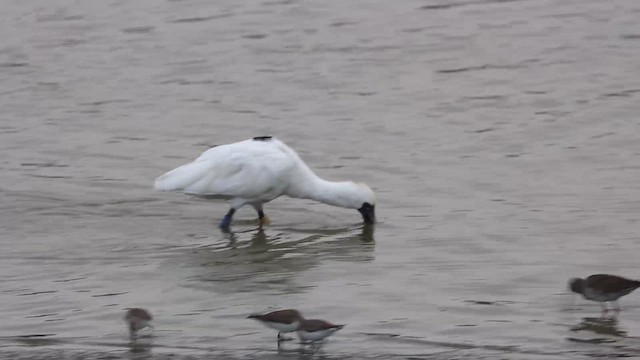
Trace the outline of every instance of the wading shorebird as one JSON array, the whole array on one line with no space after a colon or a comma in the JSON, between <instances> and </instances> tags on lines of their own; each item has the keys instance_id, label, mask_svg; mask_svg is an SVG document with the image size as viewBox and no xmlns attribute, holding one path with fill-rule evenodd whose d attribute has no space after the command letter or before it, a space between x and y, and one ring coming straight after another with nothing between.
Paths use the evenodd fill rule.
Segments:
<instances>
[{"instance_id":1,"label":"wading shorebird","mask_svg":"<svg viewBox=\"0 0 640 360\"><path fill-rule=\"evenodd\" d=\"M243 206L250 205L257 211L260 225L268 224L268 219L263 212L263 204L284 195L294 198L310 199L338 207L357 209L361 214L365 224L375 224L375 195L367 184L348 181L337 182L321 179L308 167L294 150L273 136L263 136L234 143L217 146L207 150L192 162L177 168L157 178L154 185L155 189L162 191L179 191L199 197L230 200L230 208L220 223L220 229L229 229L234 213Z\"/></svg>"},{"instance_id":2,"label":"wading shorebird","mask_svg":"<svg viewBox=\"0 0 640 360\"><path fill-rule=\"evenodd\" d=\"M131 341L132 340L136 339L138 331L146 327L152 327L150 323L152 319L151 314L147 311L143 309L139 308L130 308L126 313L124 318L128 325L130 337Z\"/></svg>"},{"instance_id":3,"label":"wading shorebird","mask_svg":"<svg viewBox=\"0 0 640 360\"><path fill-rule=\"evenodd\" d=\"M332 335L336 332L344 327L346 325L336 325L326 321L317 319L303 319L297 331L297 333L302 343L303 342L318 342L323 340L327 337Z\"/></svg>"},{"instance_id":4,"label":"wading shorebird","mask_svg":"<svg viewBox=\"0 0 640 360\"><path fill-rule=\"evenodd\" d=\"M586 299L601 303L602 309L603 318L608 312L607 302L611 302L614 306L613 311L619 313L621 309L617 301L619 298L628 294L640 287L640 281L627 279L616 275L600 274L596 274L590 276L585 279L579 278L570 279L569 283L569 287L573 292L581 294Z\"/></svg>"},{"instance_id":5,"label":"wading shorebird","mask_svg":"<svg viewBox=\"0 0 640 360\"><path fill-rule=\"evenodd\" d=\"M278 330L277 341L280 342L285 340L281 333L295 332L298 329L303 318L302 314L298 311L294 309L287 309L283 310L279 310L267 313L268 314L253 314L248 316L248 318L258 320L266 326Z\"/></svg>"}]
</instances>

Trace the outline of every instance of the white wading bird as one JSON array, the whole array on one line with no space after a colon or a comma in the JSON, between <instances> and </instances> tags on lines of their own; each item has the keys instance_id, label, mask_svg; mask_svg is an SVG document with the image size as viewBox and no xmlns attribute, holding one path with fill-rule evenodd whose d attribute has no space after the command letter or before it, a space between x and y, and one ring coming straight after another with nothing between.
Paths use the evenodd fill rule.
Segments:
<instances>
[{"instance_id":1,"label":"white wading bird","mask_svg":"<svg viewBox=\"0 0 640 360\"><path fill-rule=\"evenodd\" d=\"M221 228L228 229L235 211L245 205L251 205L258 213L260 226L269 222L263 211L263 204L283 195L295 198L311 199L334 206L357 209L361 214L366 225L375 223L375 197L373 192L366 184L349 181L341 182L328 181L320 178L303 162L296 152L278 139L268 136L264 136L229 144L214 147L205 151L194 161L173 170L155 179L155 189L163 191L181 191L187 194L208 198L230 199L230 209L219 224Z\"/></svg>"}]
</instances>

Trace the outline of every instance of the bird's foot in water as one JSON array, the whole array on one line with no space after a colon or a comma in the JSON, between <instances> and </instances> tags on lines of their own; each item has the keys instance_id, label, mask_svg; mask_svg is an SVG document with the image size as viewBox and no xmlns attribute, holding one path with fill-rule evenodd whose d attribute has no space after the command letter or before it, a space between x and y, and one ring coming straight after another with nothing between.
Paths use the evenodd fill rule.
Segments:
<instances>
[{"instance_id":1,"label":"bird's foot in water","mask_svg":"<svg viewBox=\"0 0 640 360\"><path fill-rule=\"evenodd\" d=\"M281 335L279 335L277 339L278 343L283 342L289 341L293 341L295 339L292 337L288 337Z\"/></svg>"},{"instance_id":2,"label":"bird's foot in water","mask_svg":"<svg viewBox=\"0 0 640 360\"><path fill-rule=\"evenodd\" d=\"M226 231L230 230L231 218L231 216L227 215L225 215L219 225L220 226L218 227L224 231Z\"/></svg>"},{"instance_id":3,"label":"bird's foot in water","mask_svg":"<svg viewBox=\"0 0 640 360\"><path fill-rule=\"evenodd\" d=\"M259 226L262 227L270 224L270 219L266 216L261 217L263 218L259 218L258 223Z\"/></svg>"}]
</instances>

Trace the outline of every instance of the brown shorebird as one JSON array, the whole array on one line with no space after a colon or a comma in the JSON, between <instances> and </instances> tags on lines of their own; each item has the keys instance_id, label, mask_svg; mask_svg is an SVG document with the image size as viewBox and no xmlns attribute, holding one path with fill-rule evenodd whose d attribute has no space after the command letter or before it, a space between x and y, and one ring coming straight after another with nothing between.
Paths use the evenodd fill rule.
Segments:
<instances>
[{"instance_id":1,"label":"brown shorebird","mask_svg":"<svg viewBox=\"0 0 640 360\"><path fill-rule=\"evenodd\" d=\"M277 341L280 342L286 339L282 337L282 333L292 332L297 330L303 318L300 312L294 309L286 309L284 310L279 310L264 314L253 314L248 316L248 318L257 320L263 323L266 326L278 330Z\"/></svg>"},{"instance_id":2,"label":"brown shorebird","mask_svg":"<svg viewBox=\"0 0 640 360\"><path fill-rule=\"evenodd\" d=\"M628 294L640 287L640 281L627 279L619 276L603 274L596 274L590 276L585 279L579 278L570 279L569 283L569 287L573 292L581 294L586 299L598 302L602 305L602 316L605 316L609 310L606 303L610 302L614 304L613 312L620 312L620 307L617 301L619 298Z\"/></svg>"},{"instance_id":3,"label":"brown shorebird","mask_svg":"<svg viewBox=\"0 0 640 360\"><path fill-rule=\"evenodd\" d=\"M336 325L326 321L317 319L303 319L297 332L299 337L302 342L314 342L321 341L325 338L332 335L337 331L343 328L346 325Z\"/></svg>"},{"instance_id":4,"label":"brown shorebird","mask_svg":"<svg viewBox=\"0 0 640 360\"><path fill-rule=\"evenodd\" d=\"M153 319L151 315L148 311L140 308L130 308L126 313L124 318L128 325L131 340L135 339L139 330L148 327L152 327L149 322Z\"/></svg>"}]
</instances>

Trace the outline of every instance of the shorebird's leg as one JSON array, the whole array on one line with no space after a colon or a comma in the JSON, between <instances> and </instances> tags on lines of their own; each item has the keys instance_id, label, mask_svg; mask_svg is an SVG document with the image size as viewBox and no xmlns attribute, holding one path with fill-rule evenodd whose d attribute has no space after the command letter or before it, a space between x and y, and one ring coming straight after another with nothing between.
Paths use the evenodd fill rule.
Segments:
<instances>
[{"instance_id":1,"label":"shorebird's leg","mask_svg":"<svg viewBox=\"0 0 640 360\"><path fill-rule=\"evenodd\" d=\"M231 225L232 218L236 210L232 207L228 212L223 218L219 226L220 228L224 230L228 230L230 227L230 223Z\"/></svg>"},{"instance_id":2,"label":"shorebird's leg","mask_svg":"<svg viewBox=\"0 0 640 360\"><path fill-rule=\"evenodd\" d=\"M284 336L281 332L279 332L277 338L278 343L285 342L285 341L289 341L293 340L293 338Z\"/></svg>"},{"instance_id":3,"label":"shorebird's leg","mask_svg":"<svg viewBox=\"0 0 640 360\"><path fill-rule=\"evenodd\" d=\"M607 303L605 302L601 302L600 304L602 308L601 318L604 318L607 314L609 310L607 307Z\"/></svg>"},{"instance_id":4,"label":"shorebird's leg","mask_svg":"<svg viewBox=\"0 0 640 360\"><path fill-rule=\"evenodd\" d=\"M614 304L614 308L613 310L616 315L620 313L621 309L621 308L617 300L616 300L612 302Z\"/></svg>"},{"instance_id":5,"label":"shorebird's leg","mask_svg":"<svg viewBox=\"0 0 640 360\"><path fill-rule=\"evenodd\" d=\"M130 339L131 341L135 341L137 337L137 331L134 323L132 321L129 325L129 331Z\"/></svg>"}]
</instances>

